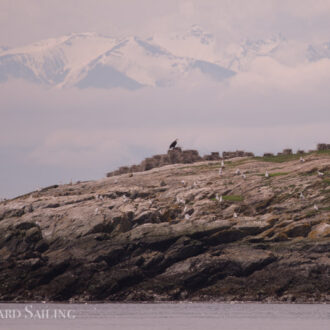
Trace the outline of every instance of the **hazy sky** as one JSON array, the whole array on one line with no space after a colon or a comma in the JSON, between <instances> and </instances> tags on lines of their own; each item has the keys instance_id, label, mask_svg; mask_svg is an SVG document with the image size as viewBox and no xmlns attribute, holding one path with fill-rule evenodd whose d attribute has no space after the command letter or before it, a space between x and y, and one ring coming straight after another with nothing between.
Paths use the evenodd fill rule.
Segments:
<instances>
[{"instance_id":1,"label":"hazy sky","mask_svg":"<svg viewBox=\"0 0 330 330\"><path fill-rule=\"evenodd\" d=\"M178 137L183 148L196 148L202 153L217 151L243 149L260 153L267 151L277 152L287 147L309 149L322 141L330 143L330 113L329 109L330 59L308 64L299 56L302 44L330 42L330 0L324 0L222 0L214 1L99 0L0 0L0 45L15 47L51 37L56 37L74 32L95 32L116 36L136 35L147 37L156 34L179 33L188 29L193 24L198 24L215 36L218 48L241 41L245 38L256 39L281 34L294 45L280 59L262 58L254 62L250 71L236 75L229 83L215 83L196 76L171 88L144 88L134 92L122 90L100 90L52 89L13 80L0 84L0 197L8 197L27 192L40 186L73 180L101 178L108 171L122 165L131 164L155 153L164 153L172 139Z\"/></svg>"},{"instance_id":2,"label":"hazy sky","mask_svg":"<svg viewBox=\"0 0 330 330\"><path fill-rule=\"evenodd\" d=\"M192 24L199 24L215 33L218 37L226 40L240 39L244 37L260 37L275 33L282 32L289 38L315 40L328 40L330 27L330 0L187 0L122 0L46 0L0 0L0 44L15 46L46 38L59 36L67 33L89 31L115 35L125 35L129 34L150 35L160 32L170 32L184 30Z\"/></svg>"}]
</instances>

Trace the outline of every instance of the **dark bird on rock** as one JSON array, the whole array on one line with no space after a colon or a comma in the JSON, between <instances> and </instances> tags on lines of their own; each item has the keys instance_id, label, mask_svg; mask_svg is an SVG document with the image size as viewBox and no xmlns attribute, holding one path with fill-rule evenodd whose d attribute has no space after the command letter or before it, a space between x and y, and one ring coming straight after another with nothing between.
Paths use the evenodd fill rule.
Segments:
<instances>
[{"instance_id":1,"label":"dark bird on rock","mask_svg":"<svg viewBox=\"0 0 330 330\"><path fill-rule=\"evenodd\" d=\"M169 149L174 149L177 144L177 140L179 139L176 139L170 144Z\"/></svg>"}]
</instances>

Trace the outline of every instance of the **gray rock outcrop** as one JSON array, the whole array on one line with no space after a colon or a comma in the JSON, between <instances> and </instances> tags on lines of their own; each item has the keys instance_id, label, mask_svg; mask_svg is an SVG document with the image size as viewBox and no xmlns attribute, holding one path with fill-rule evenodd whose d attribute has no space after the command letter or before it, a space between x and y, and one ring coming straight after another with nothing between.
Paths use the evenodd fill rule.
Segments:
<instances>
[{"instance_id":1,"label":"gray rock outcrop","mask_svg":"<svg viewBox=\"0 0 330 330\"><path fill-rule=\"evenodd\" d=\"M166 155L166 161L157 155L140 164L149 171L141 171L133 175L125 174L100 180L63 185L55 185L0 203L0 301L148 301L181 300L207 301L211 300L329 302L330 244L330 153L313 153L304 156L305 162L296 157L278 163L275 156L270 159L242 157L225 161L223 172L219 175L220 161L195 161L200 155L192 151L185 153L175 149ZM179 162L183 157L188 163L157 167L164 162ZM238 167L244 176L236 174ZM325 174L319 177L318 170ZM267 169L269 177L263 175Z\"/></svg>"}]
</instances>

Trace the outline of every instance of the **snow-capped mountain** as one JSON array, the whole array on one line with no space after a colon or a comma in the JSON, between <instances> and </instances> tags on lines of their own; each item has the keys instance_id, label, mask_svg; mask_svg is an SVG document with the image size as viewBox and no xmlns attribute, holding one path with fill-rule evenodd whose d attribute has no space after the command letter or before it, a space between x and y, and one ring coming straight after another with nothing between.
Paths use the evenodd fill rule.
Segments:
<instances>
[{"instance_id":1,"label":"snow-capped mountain","mask_svg":"<svg viewBox=\"0 0 330 330\"><path fill-rule=\"evenodd\" d=\"M316 45L309 45L307 52L307 57L309 61L314 62L320 60L324 58L329 58L330 60L330 42L325 42L327 43L324 43Z\"/></svg>"},{"instance_id":2,"label":"snow-capped mountain","mask_svg":"<svg viewBox=\"0 0 330 330\"><path fill-rule=\"evenodd\" d=\"M222 48L216 45L216 38L211 34L206 32L199 26L193 25L191 29L181 34L167 35L158 35L145 39L134 36L122 38L111 37L93 33L78 33L45 40L14 49L0 48L0 83L12 78L25 79L36 83L59 87L98 88L108 88L119 87L132 90L145 86L173 86L180 78L189 77L190 72L198 72L217 81L221 81L234 76L236 72L248 71L252 62L259 57L271 57L278 61L285 63L294 62L295 58L288 59L288 53L292 58L292 47L296 48L302 57L308 61L317 61L323 58L330 58L330 43L319 45L308 45L298 48L279 34L268 39L258 40L245 40L240 43L233 43Z\"/></svg>"},{"instance_id":3,"label":"snow-capped mountain","mask_svg":"<svg viewBox=\"0 0 330 330\"><path fill-rule=\"evenodd\" d=\"M253 40L247 39L238 44L233 43L233 44L228 45L224 51L222 51L220 56L222 65L223 65L232 70L237 71L246 71L249 69L249 65L255 58L268 56L273 57L278 49L285 43L285 38L280 35L276 35L267 39L261 40Z\"/></svg>"},{"instance_id":4,"label":"snow-capped mountain","mask_svg":"<svg viewBox=\"0 0 330 330\"><path fill-rule=\"evenodd\" d=\"M0 53L0 81L5 81L11 77L21 78L38 83L61 87L68 86L75 86L79 88L86 88L90 87L103 88L122 87L128 89L136 89L143 86L164 86L173 84L176 80L194 71L198 71L218 81L228 78L235 74L232 70L222 67L211 61L207 61L201 56L196 55L184 56L173 53L150 38L144 40L137 37L129 37L120 39L100 35L93 33L80 33L42 41L23 47L7 50ZM205 42L205 35L196 35L194 42Z\"/></svg>"},{"instance_id":5,"label":"snow-capped mountain","mask_svg":"<svg viewBox=\"0 0 330 330\"><path fill-rule=\"evenodd\" d=\"M207 61L212 63L216 63L219 59L216 48L216 41L214 36L210 33L205 32L201 27L197 25L193 25L190 30L186 31L181 34L161 35L157 35L152 38L154 41L161 45L174 54L178 56L185 57L197 58L200 60Z\"/></svg>"}]
</instances>

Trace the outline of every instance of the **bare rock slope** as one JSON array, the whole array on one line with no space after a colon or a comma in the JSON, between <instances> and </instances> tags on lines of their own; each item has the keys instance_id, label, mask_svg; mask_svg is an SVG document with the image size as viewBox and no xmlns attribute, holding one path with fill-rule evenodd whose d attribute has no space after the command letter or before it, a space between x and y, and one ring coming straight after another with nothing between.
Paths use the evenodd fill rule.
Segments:
<instances>
[{"instance_id":1,"label":"bare rock slope","mask_svg":"<svg viewBox=\"0 0 330 330\"><path fill-rule=\"evenodd\" d=\"M221 161L202 161L191 164L173 164L138 173L118 175L100 180L49 187L0 203L0 301L34 300L81 301L225 300L288 301L330 301L330 186L330 153L326 151L307 154L303 163L297 155L266 157L243 157L227 160L220 175Z\"/></svg>"}]
</instances>

